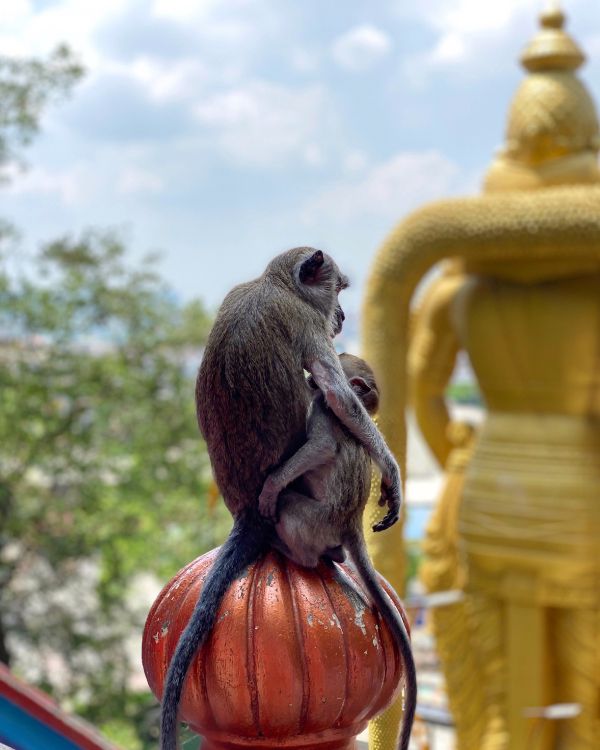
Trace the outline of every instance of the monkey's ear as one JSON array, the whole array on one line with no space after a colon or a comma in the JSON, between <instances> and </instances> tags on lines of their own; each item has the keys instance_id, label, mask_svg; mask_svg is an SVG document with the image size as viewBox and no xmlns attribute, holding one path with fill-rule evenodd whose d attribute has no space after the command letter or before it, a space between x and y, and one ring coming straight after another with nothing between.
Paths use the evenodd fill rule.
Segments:
<instances>
[{"instance_id":1,"label":"monkey's ear","mask_svg":"<svg viewBox=\"0 0 600 750\"><path fill-rule=\"evenodd\" d=\"M372 387L362 378L358 376L354 376L349 381L350 386L369 414L372 415L376 412L379 406L379 395L376 387Z\"/></svg>"},{"instance_id":2,"label":"monkey's ear","mask_svg":"<svg viewBox=\"0 0 600 750\"><path fill-rule=\"evenodd\" d=\"M349 381L350 385L358 397L362 400L371 392L371 388L364 379L358 376L353 376Z\"/></svg>"},{"instance_id":3,"label":"monkey's ear","mask_svg":"<svg viewBox=\"0 0 600 750\"><path fill-rule=\"evenodd\" d=\"M317 250L308 258L302 262L299 272L300 283L313 284L318 281L320 271L324 263L323 251Z\"/></svg>"}]
</instances>

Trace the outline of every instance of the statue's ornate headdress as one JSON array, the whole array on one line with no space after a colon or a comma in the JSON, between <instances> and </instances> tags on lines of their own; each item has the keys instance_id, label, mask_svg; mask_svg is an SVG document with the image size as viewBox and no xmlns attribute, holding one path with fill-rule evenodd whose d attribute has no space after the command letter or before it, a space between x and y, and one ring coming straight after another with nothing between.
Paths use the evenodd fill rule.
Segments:
<instances>
[{"instance_id":1,"label":"statue's ornate headdress","mask_svg":"<svg viewBox=\"0 0 600 750\"><path fill-rule=\"evenodd\" d=\"M511 105L508 121L505 145L489 170L485 183L485 190L527 189L549 185L599 182L600 178L597 162L597 154L600 147L600 129L594 103L586 87L576 74L577 69L584 63L585 57L579 46L564 30L565 16L555 3L540 16L541 27L526 47L520 60L528 74L519 86Z\"/></svg>"}]
</instances>

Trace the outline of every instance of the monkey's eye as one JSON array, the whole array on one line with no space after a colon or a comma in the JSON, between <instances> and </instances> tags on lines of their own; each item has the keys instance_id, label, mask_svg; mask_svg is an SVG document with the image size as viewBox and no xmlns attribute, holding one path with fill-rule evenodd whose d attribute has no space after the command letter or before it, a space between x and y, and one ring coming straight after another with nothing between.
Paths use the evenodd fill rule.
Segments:
<instances>
[{"instance_id":1,"label":"monkey's eye","mask_svg":"<svg viewBox=\"0 0 600 750\"><path fill-rule=\"evenodd\" d=\"M336 293L338 294L349 286L349 281L347 277L343 276L338 278L336 285Z\"/></svg>"}]
</instances>

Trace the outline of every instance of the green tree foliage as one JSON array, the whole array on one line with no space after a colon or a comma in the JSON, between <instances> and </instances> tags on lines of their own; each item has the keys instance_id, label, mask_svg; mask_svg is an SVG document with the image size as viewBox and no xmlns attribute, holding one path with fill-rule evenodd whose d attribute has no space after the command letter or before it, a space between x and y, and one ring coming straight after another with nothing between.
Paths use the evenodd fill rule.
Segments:
<instances>
[{"instance_id":1,"label":"green tree foliage","mask_svg":"<svg viewBox=\"0 0 600 750\"><path fill-rule=\"evenodd\" d=\"M197 554L219 543L228 522L225 514L212 515L204 497L211 472L198 432L193 407L193 374L210 321L199 302L180 306L145 262L143 270L128 268L122 244L112 235L92 233L77 240L64 239L48 245L21 274L0 273L0 652L5 661L13 654L40 684L102 724L149 703L132 695L131 677L139 668L139 655L130 648L137 643L149 601L138 593L152 584L151 573L162 582Z\"/></svg>"},{"instance_id":2,"label":"green tree foliage","mask_svg":"<svg viewBox=\"0 0 600 750\"><path fill-rule=\"evenodd\" d=\"M61 45L46 60L36 59L18 59L0 55L0 167L16 156L19 147L28 143L38 130L41 113L48 103L67 94L83 72L83 68L74 58L68 47Z\"/></svg>"},{"instance_id":3,"label":"green tree foliage","mask_svg":"<svg viewBox=\"0 0 600 750\"><path fill-rule=\"evenodd\" d=\"M212 512L205 501L210 469L194 416L193 379L210 321L200 301L181 305L151 268L152 258L133 268L118 237L101 231L49 243L33 257L24 258L14 229L0 217L0 659L54 695L67 708L86 716L125 750L156 748L157 708L140 672L139 642L148 606L158 587L187 562L222 540L231 521L221 506ZM13 60L0 56L0 170L12 162L37 130L42 109L58 96L66 94L82 72L69 51L61 46L48 60Z\"/></svg>"}]
</instances>

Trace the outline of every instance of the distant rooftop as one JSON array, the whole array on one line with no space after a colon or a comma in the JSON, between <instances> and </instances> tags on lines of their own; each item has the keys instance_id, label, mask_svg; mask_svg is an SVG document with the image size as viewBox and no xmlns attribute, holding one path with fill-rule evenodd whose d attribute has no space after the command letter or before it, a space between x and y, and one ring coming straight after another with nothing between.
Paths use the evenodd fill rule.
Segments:
<instances>
[{"instance_id":1,"label":"distant rooftop","mask_svg":"<svg viewBox=\"0 0 600 750\"><path fill-rule=\"evenodd\" d=\"M48 695L17 678L5 665L0 664L0 747L4 744L15 750L119 750L116 746L106 740L90 725L65 713Z\"/></svg>"}]
</instances>

